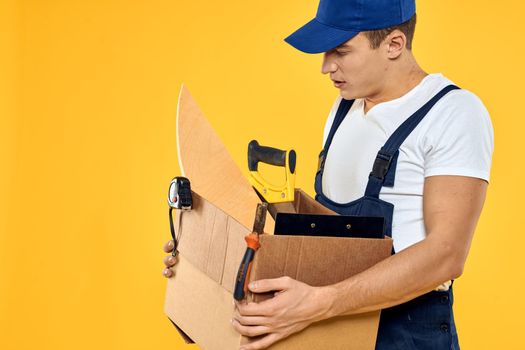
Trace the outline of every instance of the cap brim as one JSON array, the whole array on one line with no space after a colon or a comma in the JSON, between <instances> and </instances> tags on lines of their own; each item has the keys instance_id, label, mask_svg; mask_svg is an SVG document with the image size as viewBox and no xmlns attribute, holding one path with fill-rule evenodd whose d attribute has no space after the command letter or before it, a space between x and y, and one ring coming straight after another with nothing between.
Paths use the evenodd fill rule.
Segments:
<instances>
[{"instance_id":1,"label":"cap brim","mask_svg":"<svg viewBox=\"0 0 525 350\"><path fill-rule=\"evenodd\" d=\"M323 24L315 19L313 19L283 40L295 48L306 53L319 53L328 51L344 43L352 38L360 32L356 31L346 31Z\"/></svg>"}]
</instances>

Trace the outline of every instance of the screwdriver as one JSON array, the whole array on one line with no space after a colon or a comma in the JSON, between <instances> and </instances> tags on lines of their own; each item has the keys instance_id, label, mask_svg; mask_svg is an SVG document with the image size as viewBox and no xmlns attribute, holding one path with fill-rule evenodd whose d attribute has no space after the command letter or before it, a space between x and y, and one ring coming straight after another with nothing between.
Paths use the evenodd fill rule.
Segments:
<instances>
[{"instance_id":1,"label":"screwdriver","mask_svg":"<svg viewBox=\"0 0 525 350\"><path fill-rule=\"evenodd\" d=\"M259 235L263 233L268 204L266 203L259 203L257 206L253 229L253 232L244 237L247 243L247 248L239 268L234 289L234 299L240 301L245 297L247 290L247 286L255 252L259 249L260 245L259 240Z\"/></svg>"}]
</instances>

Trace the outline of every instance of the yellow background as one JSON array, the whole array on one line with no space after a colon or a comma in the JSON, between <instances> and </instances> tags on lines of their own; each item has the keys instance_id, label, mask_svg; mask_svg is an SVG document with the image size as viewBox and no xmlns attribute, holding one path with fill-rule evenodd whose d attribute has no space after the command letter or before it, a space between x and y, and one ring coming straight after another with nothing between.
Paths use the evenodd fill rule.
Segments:
<instances>
[{"instance_id":1,"label":"yellow background","mask_svg":"<svg viewBox=\"0 0 525 350\"><path fill-rule=\"evenodd\" d=\"M162 275L162 245L169 237L166 197L169 180L179 173L176 155L175 124L176 101L181 83L185 82L240 167L246 171L246 145L251 138L281 148L295 148L298 153L297 185L312 194L314 175L325 119L338 92L320 72L321 55L305 55L284 44L283 38L315 15L318 1L88 0L1 0L0 5L0 36L2 43L0 70L0 158L0 349L109 349L186 348L163 313L165 281ZM495 2L466 0L419 1L414 53L427 72L440 72L481 97L490 112L495 130L495 151L489 193L463 276L455 283L455 311L461 346L465 349L519 349L522 338L524 272L523 198L524 144L523 94L524 68L522 1Z\"/></svg>"}]
</instances>

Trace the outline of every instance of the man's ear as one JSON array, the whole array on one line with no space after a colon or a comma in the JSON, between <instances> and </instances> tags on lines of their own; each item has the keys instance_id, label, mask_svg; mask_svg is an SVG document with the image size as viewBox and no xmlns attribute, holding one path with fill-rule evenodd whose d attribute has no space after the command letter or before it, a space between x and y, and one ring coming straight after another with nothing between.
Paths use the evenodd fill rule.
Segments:
<instances>
[{"instance_id":1,"label":"man's ear","mask_svg":"<svg viewBox=\"0 0 525 350\"><path fill-rule=\"evenodd\" d=\"M394 59L398 58L405 49L407 40L405 35L401 30L396 29L389 34L385 39L385 43L387 52L387 57L390 59Z\"/></svg>"}]
</instances>

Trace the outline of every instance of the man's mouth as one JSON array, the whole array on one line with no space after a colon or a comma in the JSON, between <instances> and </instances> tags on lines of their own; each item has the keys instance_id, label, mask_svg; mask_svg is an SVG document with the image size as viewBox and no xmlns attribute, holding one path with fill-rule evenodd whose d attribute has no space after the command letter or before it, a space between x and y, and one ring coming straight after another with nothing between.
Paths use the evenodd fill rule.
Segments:
<instances>
[{"instance_id":1,"label":"man's mouth","mask_svg":"<svg viewBox=\"0 0 525 350\"><path fill-rule=\"evenodd\" d=\"M343 81L332 79L333 83L334 81L334 85L336 88L340 88L347 82Z\"/></svg>"}]
</instances>

